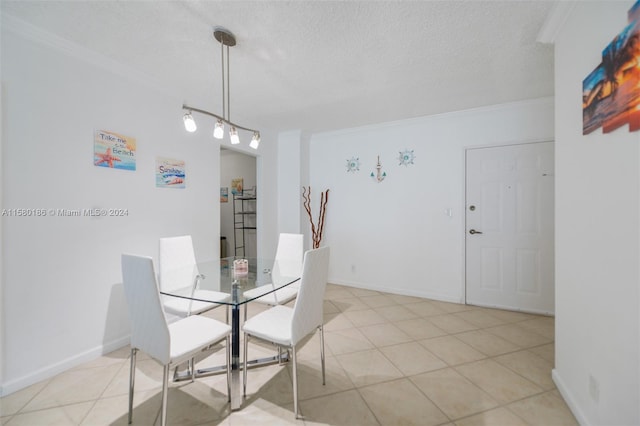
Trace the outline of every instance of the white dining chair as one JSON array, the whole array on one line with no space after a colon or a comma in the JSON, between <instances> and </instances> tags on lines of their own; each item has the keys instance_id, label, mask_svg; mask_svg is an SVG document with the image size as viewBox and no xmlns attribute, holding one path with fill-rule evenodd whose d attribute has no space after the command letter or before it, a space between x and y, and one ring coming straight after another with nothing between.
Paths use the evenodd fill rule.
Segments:
<instances>
[{"instance_id":1,"label":"white dining chair","mask_svg":"<svg viewBox=\"0 0 640 426\"><path fill-rule=\"evenodd\" d=\"M299 282L294 283L268 294L259 296L272 289L274 285L278 285L284 281L291 280L292 277L298 277L301 275L304 250L302 234L280 233L275 258L271 273L271 283L244 292L245 299L257 298L251 301L272 306L283 305L291 301L297 296L299 289ZM244 312L244 319L247 320L247 303L245 303Z\"/></svg>"},{"instance_id":2,"label":"white dining chair","mask_svg":"<svg viewBox=\"0 0 640 426\"><path fill-rule=\"evenodd\" d=\"M183 294L186 298L164 296L163 303L166 312L182 317L199 314L223 305L219 303L209 303L212 302L225 302L231 299L228 293L206 290L198 288L200 283L205 277L199 273L194 252L192 239L190 235L183 236L159 238L159 278L161 291ZM227 324L229 321L229 306L226 304L226 312ZM201 300L211 301L206 302Z\"/></svg>"},{"instance_id":3,"label":"white dining chair","mask_svg":"<svg viewBox=\"0 0 640 426\"><path fill-rule=\"evenodd\" d=\"M165 426L167 414L168 379L170 368L193 358L199 353L207 350L226 339L227 396L230 400L230 341L231 327L227 324L213 319L195 315L184 318L167 325L167 322L159 294L152 258L123 254L121 259L124 291L127 303L131 327L131 353L128 421L131 425L133 414L133 399L137 350L142 351L164 366L162 392L161 425Z\"/></svg>"},{"instance_id":4,"label":"white dining chair","mask_svg":"<svg viewBox=\"0 0 640 426\"><path fill-rule=\"evenodd\" d=\"M295 417L299 419L297 369L296 348L303 338L319 329L320 333L321 359L323 386L325 382L325 366L323 320L323 300L327 281L330 250L328 246L307 251L304 256L299 292L294 307L279 305L273 307L249 319L243 326L244 340L243 392L246 397L248 346L249 338L255 338L272 343L280 347L290 349L292 354L294 409Z\"/></svg>"}]
</instances>

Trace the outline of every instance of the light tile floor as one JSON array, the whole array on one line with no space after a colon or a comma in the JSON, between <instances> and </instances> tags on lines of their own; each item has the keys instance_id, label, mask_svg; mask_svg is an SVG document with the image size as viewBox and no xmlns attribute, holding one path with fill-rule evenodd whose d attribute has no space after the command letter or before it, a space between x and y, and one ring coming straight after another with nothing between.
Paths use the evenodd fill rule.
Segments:
<instances>
[{"instance_id":1,"label":"light tile floor","mask_svg":"<svg viewBox=\"0 0 640 426\"><path fill-rule=\"evenodd\" d=\"M578 424L550 379L554 361L554 318L468 306L333 285L328 285L325 297L326 386L322 386L318 334L311 337L299 351L299 393L303 420L294 420L290 365L275 365L249 370L247 397L240 411L230 412L226 403L226 383L224 375L171 384L168 400L168 423L175 425L278 425L282 424L331 425L546 425L574 425ZM8 425L125 425L127 421L127 401L130 348L126 347L98 359L0 399L0 423ZM134 424L150 425L159 423L162 367L140 353L136 377ZM251 358L273 353L273 348L251 342L249 352ZM199 367L224 363L224 351L220 350L198 363ZM224 310L216 309L205 315L223 320ZM249 308L250 315L266 308L253 303Z\"/></svg>"}]
</instances>

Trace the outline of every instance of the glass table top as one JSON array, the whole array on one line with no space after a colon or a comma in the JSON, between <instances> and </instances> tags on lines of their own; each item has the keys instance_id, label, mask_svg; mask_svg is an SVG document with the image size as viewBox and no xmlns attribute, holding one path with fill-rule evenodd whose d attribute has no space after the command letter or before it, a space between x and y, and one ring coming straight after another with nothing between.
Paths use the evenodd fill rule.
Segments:
<instances>
[{"instance_id":1,"label":"glass table top","mask_svg":"<svg viewBox=\"0 0 640 426\"><path fill-rule=\"evenodd\" d=\"M240 305L299 281L300 277L300 264L296 265L286 261L276 261L272 259L236 257L228 257L221 259L203 262L166 271L159 277L160 293L164 295L200 301L231 305ZM249 295L245 296L245 292L259 288L259 291L251 291ZM242 270L243 260L246 260L246 269ZM184 282L191 283L185 286ZM178 280L181 284L175 284Z\"/></svg>"}]
</instances>

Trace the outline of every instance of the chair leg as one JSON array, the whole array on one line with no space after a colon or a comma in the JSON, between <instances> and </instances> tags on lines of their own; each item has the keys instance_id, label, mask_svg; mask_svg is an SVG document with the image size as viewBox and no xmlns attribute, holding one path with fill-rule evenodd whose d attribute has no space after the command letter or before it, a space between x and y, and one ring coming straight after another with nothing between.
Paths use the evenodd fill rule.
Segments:
<instances>
[{"instance_id":1,"label":"chair leg","mask_svg":"<svg viewBox=\"0 0 640 426\"><path fill-rule=\"evenodd\" d=\"M188 362L188 367L190 371L191 375L191 382L194 382L195 380L195 358L191 358Z\"/></svg>"},{"instance_id":2,"label":"chair leg","mask_svg":"<svg viewBox=\"0 0 640 426\"><path fill-rule=\"evenodd\" d=\"M248 321L247 320L247 314L248 304L246 301L244 304L244 322Z\"/></svg>"},{"instance_id":3,"label":"chair leg","mask_svg":"<svg viewBox=\"0 0 640 426\"><path fill-rule=\"evenodd\" d=\"M292 354L293 368L293 388L294 404L294 408L295 418L298 419L300 418L299 412L298 401L298 397L297 364L297 360L296 349L294 345L291 350Z\"/></svg>"},{"instance_id":4,"label":"chair leg","mask_svg":"<svg viewBox=\"0 0 640 426\"><path fill-rule=\"evenodd\" d=\"M244 340L243 361L243 396L246 397L247 372L248 366L247 362L248 356L248 347L249 335L246 333L244 333Z\"/></svg>"},{"instance_id":5,"label":"chair leg","mask_svg":"<svg viewBox=\"0 0 640 426\"><path fill-rule=\"evenodd\" d=\"M323 325L319 326L320 332L321 354L322 377L322 382L324 386L326 384L325 375L325 357L324 336L324 332Z\"/></svg>"},{"instance_id":6,"label":"chair leg","mask_svg":"<svg viewBox=\"0 0 640 426\"><path fill-rule=\"evenodd\" d=\"M176 366L174 370L173 381L177 381L179 377L179 369L178 371L179 366Z\"/></svg>"},{"instance_id":7,"label":"chair leg","mask_svg":"<svg viewBox=\"0 0 640 426\"><path fill-rule=\"evenodd\" d=\"M129 395L129 403L128 420L128 424L132 423L133 398L135 377L136 359L137 349L131 348L130 372Z\"/></svg>"},{"instance_id":8,"label":"chair leg","mask_svg":"<svg viewBox=\"0 0 640 426\"><path fill-rule=\"evenodd\" d=\"M229 324L230 324L230 305L227 304L226 307L226 323ZM246 321L246 318L245 319Z\"/></svg>"},{"instance_id":9,"label":"chair leg","mask_svg":"<svg viewBox=\"0 0 640 426\"><path fill-rule=\"evenodd\" d=\"M230 404L231 400L231 337L229 334L226 339L226 356L227 378L227 383L228 401Z\"/></svg>"},{"instance_id":10,"label":"chair leg","mask_svg":"<svg viewBox=\"0 0 640 426\"><path fill-rule=\"evenodd\" d=\"M162 397L161 416L161 426L166 426L167 420L167 409L168 387L168 378L170 369L168 364L164 366L163 379Z\"/></svg>"}]
</instances>

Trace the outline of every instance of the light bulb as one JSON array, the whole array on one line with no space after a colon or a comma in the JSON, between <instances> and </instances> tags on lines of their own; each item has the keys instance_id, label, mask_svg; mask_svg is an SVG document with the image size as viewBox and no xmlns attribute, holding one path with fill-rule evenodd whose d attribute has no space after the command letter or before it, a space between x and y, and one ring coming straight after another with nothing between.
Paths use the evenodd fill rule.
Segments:
<instances>
[{"instance_id":1,"label":"light bulb","mask_svg":"<svg viewBox=\"0 0 640 426\"><path fill-rule=\"evenodd\" d=\"M218 119L215 125L214 131L213 132L213 136L218 139L222 139L224 135L224 125L222 121L223 120Z\"/></svg>"},{"instance_id":2,"label":"light bulb","mask_svg":"<svg viewBox=\"0 0 640 426\"><path fill-rule=\"evenodd\" d=\"M260 137L260 133L258 132L254 132L252 139L250 143L250 147L254 149L258 149L260 142L261 138Z\"/></svg>"},{"instance_id":3,"label":"light bulb","mask_svg":"<svg viewBox=\"0 0 640 426\"><path fill-rule=\"evenodd\" d=\"M190 111L183 116L183 119L186 131L191 132L195 132L197 128L195 121L192 116Z\"/></svg>"},{"instance_id":4,"label":"light bulb","mask_svg":"<svg viewBox=\"0 0 640 426\"><path fill-rule=\"evenodd\" d=\"M230 129L229 134L230 132L230 138L231 144L239 144L240 142L237 130L233 125Z\"/></svg>"}]
</instances>

